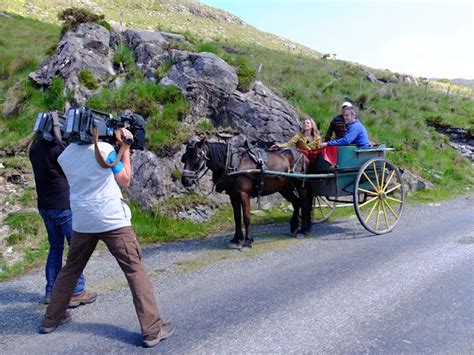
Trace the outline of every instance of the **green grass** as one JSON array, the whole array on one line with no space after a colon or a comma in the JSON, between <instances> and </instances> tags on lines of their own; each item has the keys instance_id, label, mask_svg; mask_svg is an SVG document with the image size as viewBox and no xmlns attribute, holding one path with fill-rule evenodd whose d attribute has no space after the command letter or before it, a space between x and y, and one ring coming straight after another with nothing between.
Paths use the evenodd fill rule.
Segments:
<instances>
[{"instance_id":1,"label":"green grass","mask_svg":"<svg viewBox=\"0 0 474 355\"><path fill-rule=\"evenodd\" d=\"M130 207L132 211L132 224L139 241L145 243L168 242L185 239L206 238L208 235L231 228L232 214L230 206L222 206L222 208L217 209L209 221L202 223L197 223L184 220L174 220L162 211L154 210L141 210L136 204L132 203ZM193 201L195 202L203 199L203 196L195 196L179 198L182 202L186 199L187 203L191 205ZM173 209L177 202L170 198L170 206L166 209Z\"/></svg>"},{"instance_id":2,"label":"green grass","mask_svg":"<svg viewBox=\"0 0 474 355\"><path fill-rule=\"evenodd\" d=\"M32 131L32 126L38 112L56 108L61 103L53 99L53 95L41 92L30 83L27 77L31 71L37 70L42 61L46 58L46 50L56 44L59 38L60 28L56 26L35 20L23 18L10 14L10 18L2 17L0 23L0 104L2 108L0 112L0 149L5 147L29 135ZM16 101L14 115L5 118L3 112L4 107L11 104ZM56 100L60 97L56 95Z\"/></svg>"},{"instance_id":3,"label":"green grass","mask_svg":"<svg viewBox=\"0 0 474 355\"><path fill-rule=\"evenodd\" d=\"M185 127L180 125L180 121L187 115L190 106L185 100L178 88L172 86L166 87L146 81L133 80L127 82L119 89L105 88L97 95L91 98L87 103L89 107L104 111L116 113L125 109L130 109L148 119L146 129L146 134L147 148L162 156L172 154L177 151L182 143L186 141L189 134Z\"/></svg>"},{"instance_id":4,"label":"green grass","mask_svg":"<svg viewBox=\"0 0 474 355\"><path fill-rule=\"evenodd\" d=\"M37 212L20 212L9 214L5 220L5 224L9 226L11 231L6 241L6 245L22 251L24 256L21 260L11 265L2 264L0 268L0 281L6 280L23 273L32 267L36 266L44 260L48 252L49 246L46 236L46 232L41 218Z\"/></svg>"},{"instance_id":5,"label":"green grass","mask_svg":"<svg viewBox=\"0 0 474 355\"><path fill-rule=\"evenodd\" d=\"M79 74L78 78L80 83L84 85L87 89L95 90L99 88L99 85L93 74L90 70L82 70Z\"/></svg>"}]
</instances>

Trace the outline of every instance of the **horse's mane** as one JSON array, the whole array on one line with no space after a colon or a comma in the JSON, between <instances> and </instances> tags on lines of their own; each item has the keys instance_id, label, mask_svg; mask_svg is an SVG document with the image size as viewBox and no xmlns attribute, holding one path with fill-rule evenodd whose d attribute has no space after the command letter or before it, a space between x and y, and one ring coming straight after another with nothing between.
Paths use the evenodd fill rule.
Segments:
<instances>
[{"instance_id":1,"label":"horse's mane","mask_svg":"<svg viewBox=\"0 0 474 355\"><path fill-rule=\"evenodd\" d=\"M227 144L223 143L215 142L207 142L208 148L209 148L210 160L211 160L213 165L216 170L223 170L226 168L227 148Z\"/></svg>"}]
</instances>

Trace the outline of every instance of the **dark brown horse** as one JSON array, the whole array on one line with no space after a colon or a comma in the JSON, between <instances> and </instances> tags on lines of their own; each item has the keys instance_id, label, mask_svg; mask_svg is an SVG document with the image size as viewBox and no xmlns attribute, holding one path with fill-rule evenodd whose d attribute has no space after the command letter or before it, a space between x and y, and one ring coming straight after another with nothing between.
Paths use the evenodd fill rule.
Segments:
<instances>
[{"instance_id":1,"label":"dark brown horse","mask_svg":"<svg viewBox=\"0 0 474 355\"><path fill-rule=\"evenodd\" d=\"M216 187L216 191L221 192L225 191L230 197L235 221L235 237L230 241L231 245L238 246L242 243L244 248L250 248L253 241L251 229L250 206L250 199L259 195L264 196L278 192L293 205L293 213L290 223L290 231L296 237L297 233L306 234L311 229L311 199L307 188L311 184L305 183L301 180L289 177L243 172L257 168L257 164L251 159L248 153L244 153L236 165L237 171L242 172L236 175L229 176L230 155L228 144L203 141L188 143L186 150L182 158L184 165L182 180L183 185L187 187L198 183L201 174L205 173L205 167L212 171L212 179ZM303 154L295 150L289 149L278 151L267 151L267 159L265 163L265 169L274 171L285 172L305 173L308 166L308 160ZM302 224L298 231L300 209L302 213ZM242 212L245 229L245 240L242 232Z\"/></svg>"}]
</instances>

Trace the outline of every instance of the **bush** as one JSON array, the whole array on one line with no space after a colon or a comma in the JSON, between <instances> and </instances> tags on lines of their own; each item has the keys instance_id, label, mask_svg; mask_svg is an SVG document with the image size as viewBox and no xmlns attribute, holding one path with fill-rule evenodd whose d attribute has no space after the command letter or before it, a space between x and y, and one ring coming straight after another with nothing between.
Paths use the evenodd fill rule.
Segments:
<instances>
[{"instance_id":1,"label":"bush","mask_svg":"<svg viewBox=\"0 0 474 355\"><path fill-rule=\"evenodd\" d=\"M212 53L218 56L219 56L222 54L222 50L219 45L209 42L207 43L203 43L196 46L196 52L207 52Z\"/></svg>"},{"instance_id":2,"label":"bush","mask_svg":"<svg viewBox=\"0 0 474 355\"><path fill-rule=\"evenodd\" d=\"M257 76L256 70L247 58L243 56L238 56L235 60L235 64L237 68L237 74L239 81L238 89L244 92L248 91L252 83L253 83Z\"/></svg>"},{"instance_id":3,"label":"bush","mask_svg":"<svg viewBox=\"0 0 474 355\"><path fill-rule=\"evenodd\" d=\"M101 20L96 23L98 24L105 28L110 32L112 31L112 28L110 24L105 20Z\"/></svg>"},{"instance_id":4,"label":"bush","mask_svg":"<svg viewBox=\"0 0 474 355\"><path fill-rule=\"evenodd\" d=\"M50 110L61 110L64 106L65 101L64 90L64 85L63 80L59 77L54 77L50 85L45 99L45 103L49 111Z\"/></svg>"},{"instance_id":5,"label":"bush","mask_svg":"<svg viewBox=\"0 0 474 355\"><path fill-rule=\"evenodd\" d=\"M64 22L61 32L61 36L62 35L69 31L74 31L82 23L89 23L87 22L97 23L103 25L101 22L106 17L103 15L97 15L88 10L84 8L76 8L68 8L64 10L58 14L58 19ZM110 24L109 29L110 31Z\"/></svg>"},{"instance_id":6,"label":"bush","mask_svg":"<svg viewBox=\"0 0 474 355\"><path fill-rule=\"evenodd\" d=\"M213 120L203 117L197 122L196 128L200 131L204 133L209 133L214 129L214 125L212 121Z\"/></svg>"},{"instance_id":7,"label":"bush","mask_svg":"<svg viewBox=\"0 0 474 355\"><path fill-rule=\"evenodd\" d=\"M114 66L119 67L121 63L125 70L129 70L135 67L136 65L136 61L135 54L126 44L120 43L116 46L116 51L114 56L113 61Z\"/></svg>"},{"instance_id":8,"label":"bush","mask_svg":"<svg viewBox=\"0 0 474 355\"><path fill-rule=\"evenodd\" d=\"M161 80L166 74L173 64L173 62L172 61L168 59L169 60L165 60L160 66L155 73L155 77L159 80Z\"/></svg>"},{"instance_id":9,"label":"bush","mask_svg":"<svg viewBox=\"0 0 474 355\"><path fill-rule=\"evenodd\" d=\"M97 81L94 77L92 72L89 70L84 70L79 73L78 79L79 77L79 82L89 89L94 90L98 89L99 86Z\"/></svg>"}]
</instances>

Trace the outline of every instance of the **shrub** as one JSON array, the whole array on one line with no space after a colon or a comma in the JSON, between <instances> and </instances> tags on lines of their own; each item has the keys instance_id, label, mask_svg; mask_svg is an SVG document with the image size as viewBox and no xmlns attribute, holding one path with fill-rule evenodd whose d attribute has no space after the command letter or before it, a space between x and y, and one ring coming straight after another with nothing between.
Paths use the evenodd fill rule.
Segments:
<instances>
[{"instance_id":1,"label":"shrub","mask_svg":"<svg viewBox=\"0 0 474 355\"><path fill-rule=\"evenodd\" d=\"M208 133L212 131L214 129L214 125L212 121L210 119L203 117L197 122L196 128L200 131L204 133Z\"/></svg>"},{"instance_id":2,"label":"shrub","mask_svg":"<svg viewBox=\"0 0 474 355\"><path fill-rule=\"evenodd\" d=\"M101 20L96 23L98 24L105 28L110 32L112 31L112 28L110 24L105 20Z\"/></svg>"},{"instance_id":3,"label":"shrub","mask_svg":"<svg viewBox=\"0 0 474 355\"><path fill-rule=\"evenodd\" d=\"M161 80L166 74L173 64L173 62L172 61L168 59L169 60L165 60L160 66L155 73L155 77L159 80Z\"/></svg>"},{"instance_id":4,"label":"shrub","mask_svg":"<svg viewBox=\"0 0 474 355\"><path fill-rule=\"evenodd\" d=\"M69 31L74 31L82 23L87 23L89 22L103 24L99 23L106 17L103 15L97 15L90 11L84 8L74 8L68 8L64 10L58 14L58 19L64 22L61 32L61 36L62 35Z\"/></svg>"},{"instance_id":5,"label":"shrub","mask_svg":"<svg viewBox=\"0 0 474 355\"><path fill-rule=\"evenodd\" d=\"M179 170L173 170L171 174L171 177L174 182L178 181L180 180L182 176L182 172Z\"/></svg>"},{"instance_id":6,"label":"shrub","mask_svg":"<svg viewBox=\"0 0 474 355\"><path fill-rule=\"evenodd\" d=\"M203 43L196 46L196 52L207 52L212 53L219 56L222 54L222 50L219 45L216 44L211 42L207 42L209 43Z\"/></svg>"},{"instance_id":7,"label":"shrub","mask_svg":"<svg viewBox=\"0 0 474 355\"><path fill-rule=\"evenodd\" d=\"M49 86L47 94L45 99L45 103L49 111L50 110L61 110L64 106L65 101L64 90L64 84L61 78L57 76L52 81L50 86Z\"/></svg>"},{"instance_id":8,"label":"shrub","mask_svg":"<svg viewBox=\"0 0 474 355\"><path fill-rule=\"evenodd\" d=\"M126 44L120 43L119 43L116 48L115 54L113 60L113 64L117 67L119 67L121 63L125 70L129 70L135 67L136 67L136 61L135 54Z\"/></svg>"},{"instance_id":9,"label":"shrub","mask_svg":"<svg viewBox=\"0 0 474 355\"><path fill-rule=\"evenodd\" d=\"M257 75L256 70L247 58L243 56L238 56L235 60L235 64L237 68L237 75L239 79L238 89L244 92L248 91L251 85L256 78Z\"/></svg>"},{"instance_id":10,"label":"shrub","mask_svg":"<svg viewBox=\"0 0 474 355\"><path fill-rule=\"evenodd\" d=\"M47 54L45 55L52 56L54 54L58 46L57 44L54 44L48 48L45 53Z\"/></svg>"},{"instance_id":11,"label":"shrub","mask_svg":"<svg viewBox=\"0 0 474 355\"><path fill-rule=\"evenodd\" d=\"M94 90L98 89L99 86L97 81L94 77L92 72L89 70L82 70L79 74L78 79L79 77L79 82L89 89Z\"/></svg>"}]
</instances>

